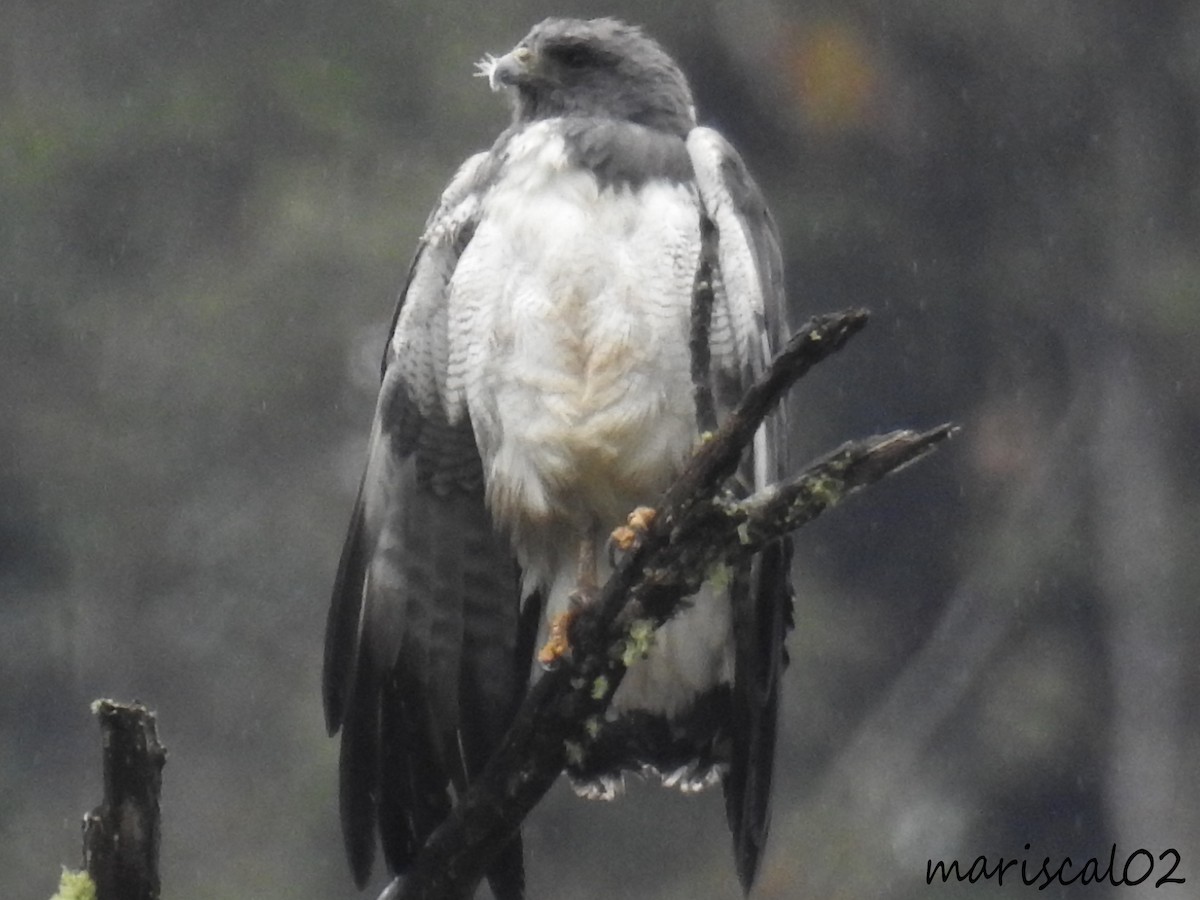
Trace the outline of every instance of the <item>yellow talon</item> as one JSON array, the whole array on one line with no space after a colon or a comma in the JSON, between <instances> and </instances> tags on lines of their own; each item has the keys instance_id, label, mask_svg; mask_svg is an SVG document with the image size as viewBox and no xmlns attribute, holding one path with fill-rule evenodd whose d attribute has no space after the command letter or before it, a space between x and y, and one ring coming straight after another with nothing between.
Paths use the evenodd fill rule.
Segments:
<instances>
[{"instance_id":1,"label":"yellow talon","mask_svg":"<svg viewBox=\"0 0 1200 900\"><path fill-rule=\"evenodd\" d=\"M632 527L643 532L649 529L656 517L657 513L655 509L647 506L638 506L628 517L628 524Z\"/></svg>"},{"instance_id":2,"label":"yellow talon","mask_svg":"<svg viewBox=\"0 0 1200 900\"><path fill-rule=\"evenodd\" d=\"M637 538L637 532L633 529L627 526L622 525L614 529L611 535L611 539L615 547L624 552L628 552L633 546Z\"/></svg>"},{"instance_id":3,"label":"yellow talon","mask_svg":"<svg viewBox=\"0 0 1200 900\"><path fill-rule=\"evenodd\" d=\"M572 610L557 615L550 621L548 639L538 654L538 662L544 667L552 667L569 654L570 648L568 633L570 623L574 616Z\"/></svg>"},{"instance_id":4,"label":"yellow talon","mask_svg":"<svg viewBox=\"0 0 1200 900\"><path fill-rule=\"evenodd\" d=\"M639 536L647 531L657 515L656 510L650 507L638 506L627 516L627 525L620 526L613 530L611 537L613 544L624 553L631 550Z\"/></svg>"}]
</instances>

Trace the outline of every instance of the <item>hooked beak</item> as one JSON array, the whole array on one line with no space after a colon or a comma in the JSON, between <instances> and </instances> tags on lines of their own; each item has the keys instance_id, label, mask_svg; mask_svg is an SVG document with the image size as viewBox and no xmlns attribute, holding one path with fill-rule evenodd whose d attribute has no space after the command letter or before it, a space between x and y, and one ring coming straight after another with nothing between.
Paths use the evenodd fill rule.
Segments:
<instances>
[{"instance_id":1,"label":"hooked beak","mask_svg":"<svg viewBox=\"0 0 1200 900\"><path fill-rule=\"evenodd\" d=\"M477 76L487 78L491 91L498 91L503 87L515 87L521 77L528 74L532 55L531 51L525 47L519 47L500 57L495 57L489 54L476 64Z\"/></svg>"}]
</instances>

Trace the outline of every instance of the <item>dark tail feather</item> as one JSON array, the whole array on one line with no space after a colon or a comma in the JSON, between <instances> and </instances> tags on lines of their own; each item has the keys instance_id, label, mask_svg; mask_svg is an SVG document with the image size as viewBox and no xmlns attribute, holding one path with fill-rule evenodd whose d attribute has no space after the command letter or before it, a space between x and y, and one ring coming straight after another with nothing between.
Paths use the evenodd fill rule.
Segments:
<instances>
[{"instance_id":1,"label":"dark tail feather","mask_svg":"<svg viewBox=\"0 0 1200 900\"><path fill-rule=\"evenodd\" d=\"M374 857L377 807L374 791L379 769L379 729L378 696L365 679L359 679L350 702L354 707L344 719L339 764L340 789L339 793L340 813L345 849L356 886L362 889L368 881Z\"/></svg>"},{"instance_id":2,"label":"dark tail feather","mask_svg":"<svg viewBox=\"0 0 1200 900\"><path fill-rule=\"evenodd\" d=\"M487 874L488 881L496 900L524 900L525 882L523 860L523 843L519 833L500 852Z\"/></svg>"},{"instance_id":3,"label":"dark tail feather","mask_svg":"<svg viewBox=\"0 0 1200 900\"><path fill-rule=\"evenodd\" d=\"M379 828L385 859L390 873L406 872L429 835L448 815L451 803L446 788L446 775L425 736L430 732L427 718L420 715L422 697L414 684L405 682L402 673L398 672L387 682L382 703L382 718L379 817Z\"/></svg>"},{"instance_id":4,"label":"dark tail feather","mask_svg":"<svg viewBox=\"0 0 1200 900\"><path fill-rule=\"evenodd\" d=\"M350 690L357 670L358 632L361 613L362 588L366 568L362 490L361 485L340 559L327 620L322 681L322 691L327 730L331 736L338 731L344 719Z\"/></svg>"},{"instance_id":5,"label":"dark tail feather","mask_svg":"<svg viewBox=\"0 0 1200 900\"><path fill-rule=\"evenodd\" d=\"M744 892L748 893L755 880L769 829L771 787L773 775L781 676L785 662L784 639L790 624L791 591L789 581L790 545L783 542L767 548L755 562L751 571L734 582L736 665L731 727L733 742L730 769L724 783L728 821L733 837L736 869Z\"/></svg>"}]
</instances>

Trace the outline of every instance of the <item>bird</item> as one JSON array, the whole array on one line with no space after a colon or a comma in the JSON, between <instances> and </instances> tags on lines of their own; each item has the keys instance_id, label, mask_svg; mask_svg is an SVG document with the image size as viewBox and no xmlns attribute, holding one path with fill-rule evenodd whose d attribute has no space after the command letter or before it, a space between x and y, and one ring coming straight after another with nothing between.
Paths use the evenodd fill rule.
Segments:
<instances>
[{"instance_id":1,"label":"bird","mask_svg":"<svg viewBox=\"0 0 1200 900\"><path fill-rule=\"evenodd\" d=\"M478 73L511 104L512 121L489 149L469 157L454 174L426 223L391 323L365 465L335 580L326 628L322 699L330 736L340 733L339 806L346 854L359 888L370 878L378 839L388 870L401 876L495 749L539 667L537 649L553 622L591 599L613 566L612 530L633 510L652 506L768 362L788 332L781 254L776 225L741 156L718 131L698 124L692 92L677 62L643 29L615 19L546 18L509 52L477 62ZM749 893L765 845L786 634L791 627L790 543L782 539L736 570L710 579L630 666L591 749L566 772L580 794L612 797L628 772L647 773L686 791L722 784L738 879ZM786 464L787 422L782 410L763 424L729 489L743 495L779 480ZM498 900L520 900L525 888L520 835L494 861L486 876Z\"/></svg>"}]
</instances>

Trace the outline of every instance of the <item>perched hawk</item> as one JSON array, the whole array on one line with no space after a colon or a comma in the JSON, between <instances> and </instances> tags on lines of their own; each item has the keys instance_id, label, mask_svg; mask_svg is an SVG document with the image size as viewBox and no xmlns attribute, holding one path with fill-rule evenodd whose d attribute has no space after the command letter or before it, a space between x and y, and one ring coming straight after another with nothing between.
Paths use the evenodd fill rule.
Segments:
<instances>
[{"instance_id":1,"label":"perched hawk","mask_svg":"<svg viewBox=\"0 0 1200 900\"><path fill-rule=\"evenodd\" d=\"M713 418L725 413L769 359L785 329L781 261L773 220L737 152L715 131L697 126L690 88L679 68L655 41L620 21L547 19L506 55L480 62L481 74L511 98L515 117L490 150L469 158L447 186L419 244L392 326L365 470L338 571L328 621L323 689L328 728L341 733L340 817L351 867L360 887L370 875L377 831L389 869L401 874L499 741L523 693L545 623L588 595L611 570L605 539L635 506L653 504L684 465ZM789 547L779 544L742 570L713 580L656 637L646 659L633 663L615 696L607 723L571 777L581 792L606 796L626 770L652 772L685 789L723 783L739 876L748 891L765 840L784 636L790 620ZM780 477L783 424L773 419L761 431L733 489L744 493ZM500 900L523 896L519 837L487 876Z\"/></svg>"}]
</instances>

